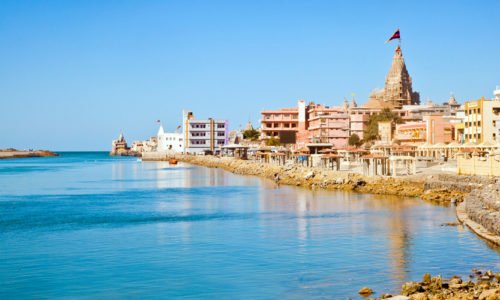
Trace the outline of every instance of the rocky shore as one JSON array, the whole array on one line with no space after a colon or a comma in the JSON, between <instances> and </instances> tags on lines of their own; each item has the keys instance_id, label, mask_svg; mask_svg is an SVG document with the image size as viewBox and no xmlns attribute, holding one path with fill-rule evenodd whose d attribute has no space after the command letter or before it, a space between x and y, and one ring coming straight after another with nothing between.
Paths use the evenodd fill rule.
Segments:
<instances>
[{"instance_id":1,"label":"rocky shore","mask_svg":"<svg viewBox=\"0 0 500 300\"><path fill-rule=\"evenodd\" d=\"M424 274L421 282L407 282L402 286L400 295L382 294L377 298L369 298L373 299L412 300L442 300L449 299L472 300L476 299L481 300L496 300L500 299L500 273L495 273L491 271L484 271L474 270L465 281L457 275L449 279L445 279L440 276L431 277L428 273ZM364 287L359 292L362 296L369 297L373 292L370 288Z\"/></svg>"},{"instance_id":2,"label":"rocky shore","mask_svg":"<svg viewBox=\"0 0 500 300\"><path fill-rule=\"evenodd\" d=\"M0 159L17 158L39 157L45 157L58 156L58 154L57 153L46 150L20 150L14 149L10 148L12 149L0 149Z\"/></svg>"},{"instance_id":3,"label":"rocky shore","mask_svg":"<svg viewBox=\"0 0 500 300\"><path fill-rule=\"evenodd\" d=\"M179 161L212 168L221 168L236 174L258 176L270 179L279 184L290 185L313 189L342 190L364 193L392 195L415 197L422 197L424 200L446 204L452 201L461 202L468 193L481 184L471 180L465 180L461 177L447 175L417 176L393 178L389 177L370 177L344 171L336 171L323 168L314 168L297 165L287 165L283 166L247 160L241 160L228 157L200 156L177 154L167 157L160 157L144 155L142 160L147 161L166 160L173 158Z\"/></svg>"}]
</instances>

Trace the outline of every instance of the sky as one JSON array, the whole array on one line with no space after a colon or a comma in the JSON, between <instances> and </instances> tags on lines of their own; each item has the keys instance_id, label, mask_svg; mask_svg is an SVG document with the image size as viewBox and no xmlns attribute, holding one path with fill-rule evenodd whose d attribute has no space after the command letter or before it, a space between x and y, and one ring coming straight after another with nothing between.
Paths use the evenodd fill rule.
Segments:
<instances>
[{"instance_id":1,"label":"sky","mask_svg":"<svg viewBox=\"0 0 500 300\"><path fill-rule=\"evenodd\" d=\"M397 42L384 43L397 28L401 30L403 54L416 91L420 92L422 101L446 102L452 91L459 102L485 97L490 98L496 85L500 85L500 1L272 1L268 0L228 1L129 1L125 0L43 1L1 0L0 5L0 148L47 149L58 151L95 150L109 150L113 139L122 131L129 143L155 135L158 128L157 120L161 120L166 131L173 131L180 124L183 109L191 109L197 118L229 119L230 129L238 129L249 121L258 126L261 110L295 106L298 99L335 106L354 93L358 104L365 103L371 90L383 87Z\"/></svg>"}]
</instances>

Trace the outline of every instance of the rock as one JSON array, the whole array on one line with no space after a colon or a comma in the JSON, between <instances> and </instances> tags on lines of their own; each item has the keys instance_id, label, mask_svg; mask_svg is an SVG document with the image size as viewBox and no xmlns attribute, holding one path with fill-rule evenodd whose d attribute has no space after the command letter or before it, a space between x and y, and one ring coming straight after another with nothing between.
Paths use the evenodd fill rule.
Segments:
<instances>
[{"instance_id":1,"label":"rock","mask_svg":"<svg viewBox=\"0 0 500 300\"><path fill-rule=\"evenodd\" d=\"M357 179L353 184L352 188L354 189L360 186L362 186L366 185L366 181L365 181L362 179Z\"/></svg>"},{"instance_id":2,"label":"rock","mask_svg":"<svg viewBox=\"0 0 500 300\"><path fill-rule=\"evenodd\" d=\"M487 289L489 290L484 290L479 296L479 300L494 300L498 299L496 295L498 290L496 289Z\"/></svg>"},{"instance_id":3,"label":"rock","mask_svg":"<svg viewBox=\"0 0 500 300\"><path fill-rule=\"evenodd\" d=\"M314 171L311 171L307 173L304 178L306 180L308 180L314 177L315 175Z\"/></svg>"},{"instance_id":4,"label":"rock","mask_svg":"<svg viewBox=\"0 0 500 300\"><path fill-rule=\"evenodd\" d=\"M344 179L342 178L338 178L335 180L335 184L344 184Z\"/></svg>"},{"instance_id":5,"label":"rock","mask_svg":"<svg viewBox=\"0 0 500 300\"><path fill-rule=\"evenodd\" d=\"M441 224L441 226L456 226L461 225L457 222L449 222Z\"/></svg>"},{"instance_id":6,"label":"rock","mask_svg":"<svg viewBox=\"0 0 500 300\"><path fill-rule=\"evenodd\" d=\"M406 296L400 295L396 295L398 296L389 297L391 298L387 298L385 299L392 300L409 300L410 298Z\"/></svg>"},{"instance_id":7,"label":"rock","mask_svg":"<svg viewBox=\"0 0 500 300\"><path fill-rule=\"evenodd\" d=\"M392 298L393 296L390 294L383 293L381 296L382 299Z\"/></svg>"},{"instance_id":8,"label":"rock","mask_svg":"<svg viewBox=\"0 0 500 300\"><path fill-rule=\"evenodd\" d=\"M499 281L500 283L500 273L496 273L495 276L495 277L498 283Z\"/></svg>"},{"instance_id":9,"label":"rock","mask_svg":"<svg viewBox=\"0 0 500 300\"><path fill-rule=\"evenodd\" d=\"M367 287L365 287L361 288L358 292L360 295L364 296L368 296L372 294L373 292L373 290Z\"/></svg>"},{"instance_id":10,"label":"rock","mask_svg":"<svg viewBox=\"0 0 500 300\"><path fill-rule=\"evenodd\" d=\"M408 282L404 284L403 284L401 292L402 292L402 295L407 296L411 296L409 295L415 294L419 292L423 292L423 289L420 283L416 282Z\"/></svg>"},{"instance_id":11,"label":"rock","mask_svg":"<svg viewBox=\"0 0 500 300\"><path fill-rule=\"evenodd\" d=\"M428 300L428 298L426 294L424 293L418 293L413 295L408 299L413 300Z\"/></svg>"},{"instance_id":12,"label":"rock","mask_svg":"<svg viewBox=\"0 0 500 300\"><path fill-rule=\"evenodd\" d=\"M432 283L431 282L431 275L429 273L425 273L423 276L423 283L428 284Z\"/></svg>"},{"instance_id":13,"label":"rock","mask_svg":"<svg viewBox=\"0 0 500 300\"><path fill-rule=\"evenodd\" d=\"M462 283L462 279L460 278L452 278L449 283L451 285L449 286L456 284L460 284Z\"/></svg>"}]
</instances>

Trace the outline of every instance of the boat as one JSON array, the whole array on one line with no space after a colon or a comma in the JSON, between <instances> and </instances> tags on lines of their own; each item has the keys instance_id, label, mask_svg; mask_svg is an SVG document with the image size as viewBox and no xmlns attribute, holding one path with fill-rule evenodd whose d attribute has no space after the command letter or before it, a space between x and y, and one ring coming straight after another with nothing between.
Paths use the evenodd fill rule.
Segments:
<instances>
[{"instance_id":1,"label":"boat","mask_svg":"<svg viewBox=\"0 0 500 300\"><path fill-rule=\"evenodd\" d=\"M178 162L176 159L172 158L170 159L169 160L169 164L172 165L176 165Z\"/></svg>"}]
</instances>

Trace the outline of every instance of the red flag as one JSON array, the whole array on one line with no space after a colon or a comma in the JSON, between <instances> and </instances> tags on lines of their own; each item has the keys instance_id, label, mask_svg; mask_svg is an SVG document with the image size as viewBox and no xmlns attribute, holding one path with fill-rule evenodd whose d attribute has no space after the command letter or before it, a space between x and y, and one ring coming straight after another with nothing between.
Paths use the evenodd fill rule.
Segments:
<instances>
[{"instance_id":1,"label":"red flag","mask_svg":"<svg viewBox=\"0 0 500 300\"><path fill-rule=\"evenodd\" d=\"M386 42L387 43L395 39L400 39L400 31L398 28L396 31Z\"/></svg>"}]
</instances>

